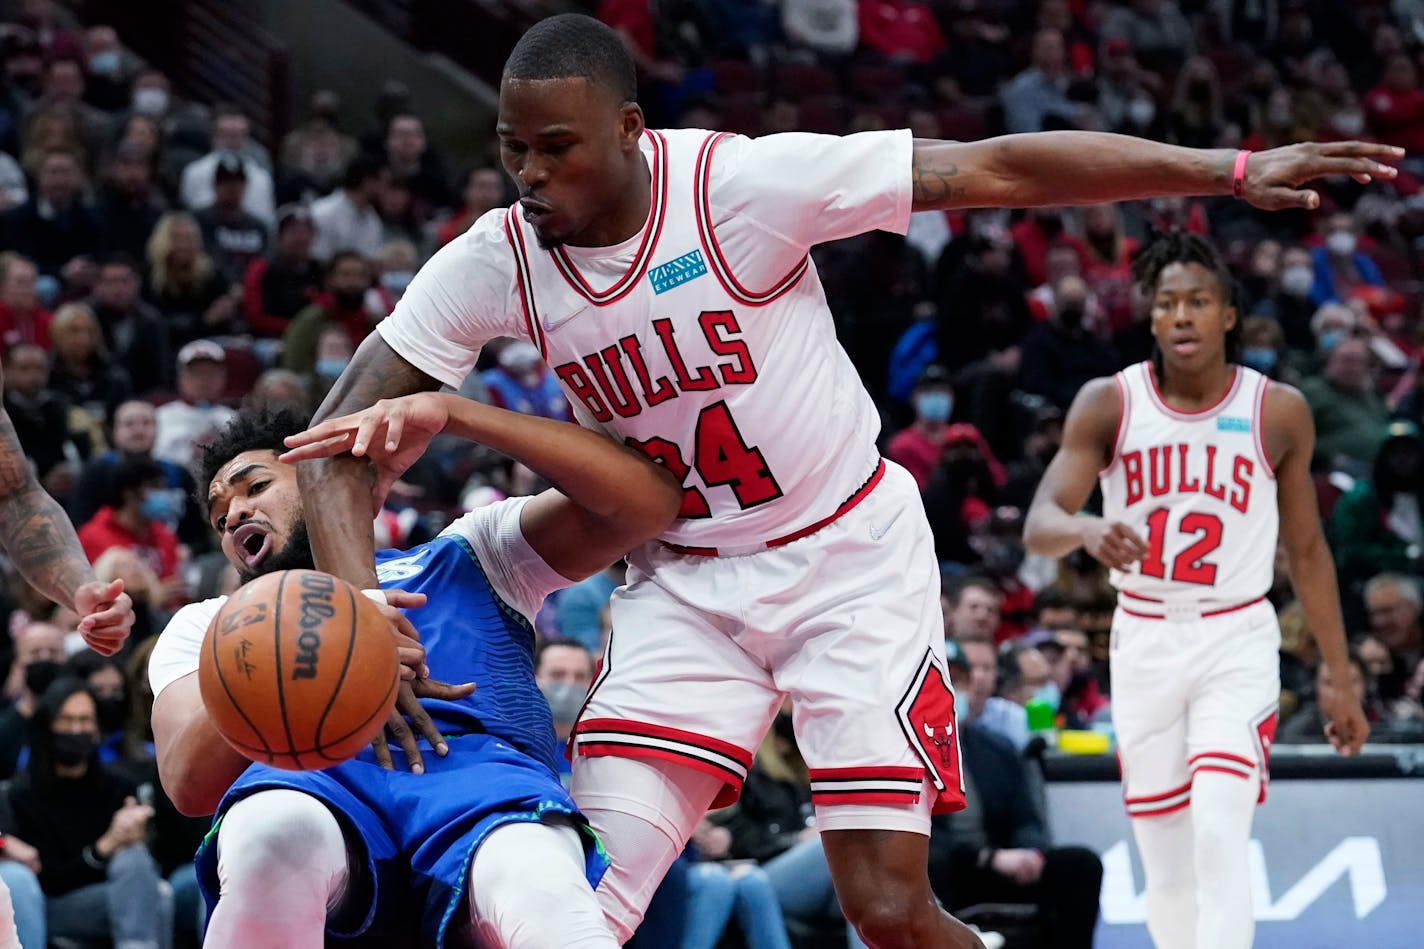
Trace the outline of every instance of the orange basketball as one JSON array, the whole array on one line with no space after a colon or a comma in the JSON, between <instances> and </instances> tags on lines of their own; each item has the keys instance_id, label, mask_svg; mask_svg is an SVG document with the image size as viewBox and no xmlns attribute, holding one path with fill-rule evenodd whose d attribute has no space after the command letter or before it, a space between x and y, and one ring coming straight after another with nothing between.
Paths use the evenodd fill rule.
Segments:
<instances>
[{"instance_id":1,"label":"orange basketball","mask_svg":"<svg viewBox=\"0 0 1424 949\"><path fill-rule=\"evenodd\" d=\"M390 626L375 604L345 581L315 570L290 570L265 575L243 586L227 600L206 631L199 666L200 692L212 723L233 748L255 761L290 770L319 770L349 759L372 741L393 709L398 687L398 657Z\"/></svg>"}]
</instances>

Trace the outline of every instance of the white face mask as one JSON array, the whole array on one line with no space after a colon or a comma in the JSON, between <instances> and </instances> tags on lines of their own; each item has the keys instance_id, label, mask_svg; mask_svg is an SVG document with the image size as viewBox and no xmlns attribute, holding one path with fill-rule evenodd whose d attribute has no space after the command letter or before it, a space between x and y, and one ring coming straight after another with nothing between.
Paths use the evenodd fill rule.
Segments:
<instances>
[{"instance_id":1,"label":"white face mask","mask_svg":"<svg viewBox=\"0 0 1424 949\"><path fill-rule=\"evenodd\" d=\"M1326 249L1333 255L1340 257L1348 257L1355 252L1357 245L1357 237L1350 231L1338 230L1330 233L1325 240Z\"/></svg>"},{"instance_id":2,"label":"white face mask","mask_svg":"<svg viewBox=\"0 0 1424 949\"><path fill-rule=\"evenodd\" d=\"M1311 267L1303 265L1295 265L1285 269L1280 279L1280 283L1282 291L1294 297L1304 297L1309 294L1313 286L1313 271Z\"/></svg>"},{"instance_id":3,"label":"white face mask","mask_svg":"<svg viewBox=\"0 0 1424 949\"><path fill-rule=\"evenodd\" d=\"M1138 126L1148 126L1155 117L1155 104L1148 98L1137 98L1130 103L1127 109L1127 114L1132 123Z\"/></svg>"},{"instance_id":4,"label":"white face mask","mask_svg":"<svg viewBox=\"0 0 1424 949\"><path fill-rule=\"evenodd\" d=\"M133 95L132 104L134 111L139 114L149 116L155 116L163 114L167 110L169 103L168 93L164 89L153 87L145 87L135 90Z\"/></svg>"},{"instance_id":5,"label":"white face mask","mask_svg":"<svg viewBox=\"0 0 1424 949\"><path fill-rule=\"evenodd\" d=\"M1332 124L1335 130L1341 134L1352 138L1358 136L1365 130L1365 120L1363 114L1355 109L1338 113L1333 117Z\"/></svg>"}]
</instances>

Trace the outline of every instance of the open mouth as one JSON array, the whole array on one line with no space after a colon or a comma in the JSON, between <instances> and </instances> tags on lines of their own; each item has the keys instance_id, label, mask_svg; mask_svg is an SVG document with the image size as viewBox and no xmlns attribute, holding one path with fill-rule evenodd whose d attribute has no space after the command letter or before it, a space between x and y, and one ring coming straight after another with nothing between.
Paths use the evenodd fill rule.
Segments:
<instances>
[{"instance_id":1,"label":"open mouth","mask_svg":"<svg viewBox=\"0 0 1424 949\"><path fill-rule=\"evenodd\" d=\"M527 196L520 199L520 203L524 219L531 224L543 216L551 213L552 208L540 201Z\"/></svg>"},{"instance_id":2,"label":"open mouth","mask_svg":"<svg viewBox=\"0 0 1424 949\"><path fill-rule=\"evenodd\" d=\"M234 551L248 570L256 568L271 552L271 536L266 527L252 522L241 526L234 532L232 543Z\"/></svg>"}]
</instances>

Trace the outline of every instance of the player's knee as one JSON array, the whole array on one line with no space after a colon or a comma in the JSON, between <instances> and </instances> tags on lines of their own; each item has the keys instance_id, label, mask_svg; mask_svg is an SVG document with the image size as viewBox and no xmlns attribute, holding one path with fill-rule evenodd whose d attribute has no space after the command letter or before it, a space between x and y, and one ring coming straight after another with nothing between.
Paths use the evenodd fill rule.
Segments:
<instances>
[{"instance_id":1,"label":"player's knee","mask_svg":"<svg viewBox=\"0 0 1424 949\"><path fill-rule=\"evenodd\" d=\"M253 871L275 879L317 868L325 868L338 854L344 862L344 844L339 824L324 804L309 795L287 790L263 791L235 804L224 818L219 844L220 865L230 874L234 871Z\"/></svg>"},{"instance_id":2,"label":"player's knee","mask_svg":"<svg viewBox=\"0 0 1424 949\"><path fill-rule=\"evenodd\" d=\"M932 902L914 897L910 893L889 890L859 899L841 901L847 920L853 925L864 942L873 949L912 949L933 944L934 936L939 924L940 911Z\"/></svg>"}]
</instances>

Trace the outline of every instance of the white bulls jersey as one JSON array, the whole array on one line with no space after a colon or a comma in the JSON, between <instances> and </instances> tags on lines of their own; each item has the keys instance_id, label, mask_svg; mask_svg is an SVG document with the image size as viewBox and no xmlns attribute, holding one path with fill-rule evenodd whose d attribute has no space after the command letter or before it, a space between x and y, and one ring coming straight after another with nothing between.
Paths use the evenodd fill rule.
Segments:
<instances>
[{"instance_id":1,"label":"white bulls jersey","mask_svg":"<svg viewBox=\"0 0 1424 949\"><path fill-rule=\"evenodd\" d=\"M490 212L422 268L391 317L378 326L384 341L412 364L449 385L459 386L486 341L503 335L529 339L557 375L580 422L636 446L684 478L682 512L662 540L693 548L749 549L805 531L832 516L882 471L875 445L880 417L840 344L808 249L815 244L875 229L906 231L911 205L911 138L908 132L876 132L844 137L790 134L751 139L697 130L646 132L642 149L651 171L651 214L641 233L613 247L541 249L518 207Z\"/></svg>"},{"instance_id":2,"label":"white bulls jersey","mask_svg":"<svg viewBox=\"0 0 1424 949\"><path fill-rule=\"evenodd\" d=\"M1126 597L1170 602L1194 601L1207 607L1236 605L1263 596L1271 586L1279 522L1276 486L1264 445L1262 413L1268 379L1251 369L1236 365L1228 393L1215 405L1196 413L1184 413L1168 407L1157 390L1149 361L1127 367L1115 376L1123 406L1113 460L1100 475L1104 517L1130 526L1147 542L1149 553L1128 572L1113 571L1112 582Z\"/></svg>"}]
</instances>

